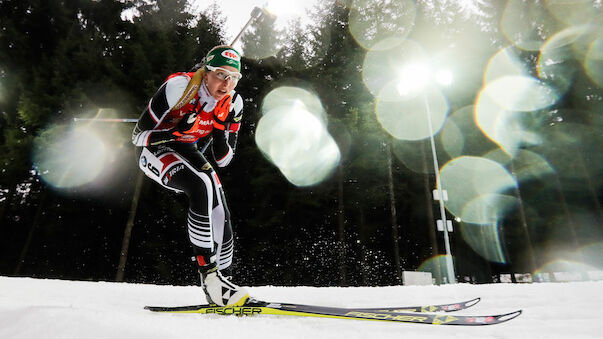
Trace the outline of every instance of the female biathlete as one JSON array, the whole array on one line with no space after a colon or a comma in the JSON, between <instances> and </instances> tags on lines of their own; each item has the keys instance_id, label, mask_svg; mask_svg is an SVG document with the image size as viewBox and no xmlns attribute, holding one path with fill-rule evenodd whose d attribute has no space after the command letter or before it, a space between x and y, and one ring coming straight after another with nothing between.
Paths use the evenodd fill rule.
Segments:
<instances>
[{"instance_id":1,"label":"female biathlete","mask_svg":"<svg viewBox=\"0 0 603 339\"><path fill-rule=\"evenodd\" d=\"M151 178L163 187L187 195L189 203L187 222L188 235L195 252L203 290L209 302L222 306L243 305L249 297L247 290L230 282L220 271L231 266L233 254L233 235L230 217L221 183L212 166L205 158L204 152L210 144L217 167L227 166L233 157L242 115L243 99L233 90L241 78L241 58L239 53L230 46L216 46L208 52L201 67L196 72L171 74L152 97L139 119L133 132L132 141L138 148L139 167Z\"/></svg>"}]
</instances>

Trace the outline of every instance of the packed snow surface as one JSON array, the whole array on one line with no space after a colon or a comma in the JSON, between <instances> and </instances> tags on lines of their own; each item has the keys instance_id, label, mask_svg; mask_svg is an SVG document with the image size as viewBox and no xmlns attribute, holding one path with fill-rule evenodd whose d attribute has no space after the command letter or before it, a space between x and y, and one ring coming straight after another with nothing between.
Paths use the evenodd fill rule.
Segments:
<instances>
[{"instance_id":1,"label":"packed snow surface","mask_svg":"<svg viewBox=\"0 0 603 339\"><path fill-rule=\"evenodd\" d=\"M483 315L504 313L521 309L525 312L515 319L503 324L479 327L440 326L434 325L263 315L247 317L189 314L160 314L143 310L144 305L183 305L205 303L199 287L164 286L137 284L52 280L0 277L0 338L222 338L309 338L313 339L330 338L398 338L603 338L603 318L600 311L603 306L603 282L542 283L532 284L495 284L477 285L461 284L437 286L414 286L327 288L303 287L249 287L251 295L263 300L345 307L350 306L372 307L381 306L415 305L444 303L482 297L481 303L457 314Z\"/></svg>"}]
</instances>

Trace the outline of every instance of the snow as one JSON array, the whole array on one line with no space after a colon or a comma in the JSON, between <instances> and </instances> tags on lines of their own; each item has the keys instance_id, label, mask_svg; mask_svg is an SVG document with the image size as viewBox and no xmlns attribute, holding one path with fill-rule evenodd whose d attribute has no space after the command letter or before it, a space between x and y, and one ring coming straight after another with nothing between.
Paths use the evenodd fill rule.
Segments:
<instances>
[{"instance_id":1,"label":"snow","mask_svg":"<svg viewBox=\"0 0 603 339\"><path fill-rule=\"evenodd\" d=\"M482 297L482 301L473 307L457 313L476 315L497 314L521 309L525 312L515 319L503 324L481 327L466 327L376 322L370 321L274 316L237 317L233 316L187 314L157 314L142 309L146 305L181 305L205 303L200 288L195 286L159 286L155 285L0 277L0 338L260 338L309 338L313 339L332 338L544 338L594 338L603 336L603 319L599 311L603 304L603 281L561 283L457 285L327 288L305 287L249 287L251 294L257 298L271 301L292 302L330 306L361 306L365 307L410 305L452 302Z\"/></svg>"}]
</instances>

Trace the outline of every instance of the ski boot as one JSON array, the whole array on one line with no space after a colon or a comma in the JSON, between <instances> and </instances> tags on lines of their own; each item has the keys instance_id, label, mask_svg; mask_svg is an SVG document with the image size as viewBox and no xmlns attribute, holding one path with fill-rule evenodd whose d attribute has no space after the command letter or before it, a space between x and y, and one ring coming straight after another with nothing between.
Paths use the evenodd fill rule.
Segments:
<instances>
[{"instance_id":1,"label":"ski boot","mask_svg":"<svg viewBox=\"0 0 603 339\"><path fill-rule=\"evenodd\" d=\"M206 256L200 255L196 257L199 265L199 270L201 281L201 285L208 301L211 304L215 304L219 306L243 306L249 298L249 294L246 289L232 283L222 275L218 268L215 255Z\"/></svg>"}]
</instances>

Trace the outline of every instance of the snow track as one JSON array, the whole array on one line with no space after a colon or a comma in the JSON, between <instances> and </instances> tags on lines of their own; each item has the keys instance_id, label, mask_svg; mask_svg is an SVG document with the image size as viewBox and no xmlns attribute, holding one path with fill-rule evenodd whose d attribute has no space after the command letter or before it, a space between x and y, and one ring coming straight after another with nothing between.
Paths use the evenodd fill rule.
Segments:
<instances>
[{"instance_id":1,"label":"snow track","mask_svg":"<svg viewBox=\"0 0 603 339\"><path fill-rule=\"evenodd\" d=\"M138 284L53 280L0 277L0 338L225 338L309 338L314 339L331 338L398 338L600 338L603 334L603 324L599 311L603 304L603 282L582 282L568 283L457 285L431 286L327 288L301 287L250 287L251 294L259 299L333 306L360 306L365 307L407 305L450 302L482 297L482 301L476 306L457 313L476 315L501 313L522 309L525 313L510 322L494 326L462 328L330 319L269 316L245 317L228 317L216 315L174 314L154 314L143 309L143 305L178 305L205 303L199 287L162 286Z\"/></svg>"}]
</instances>

